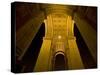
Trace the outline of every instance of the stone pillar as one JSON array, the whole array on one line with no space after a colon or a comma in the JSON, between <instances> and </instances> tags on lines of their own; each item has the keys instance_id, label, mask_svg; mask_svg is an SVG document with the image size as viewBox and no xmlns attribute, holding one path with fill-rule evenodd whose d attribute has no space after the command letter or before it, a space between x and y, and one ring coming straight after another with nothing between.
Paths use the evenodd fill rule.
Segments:
<instances>
[{"instance_id":1,"label":"stone pillar","mask_svg":"<svg viewBox=\"0 0 100 75\"><path fill-rule=\"evenodd\" d=\"M68 56L67 54L68 58L68 68L71 69L83 69L84 67L84 65L83 65L81 57L76 43L76 39L74 38L69 38L68 41L69 50L67 51L68 53L67 52Z\"/></svg>"},{"instance_id":2,"label":"stone pillar","mask_svg":"<svg viewBox=\"0 0 100 75\"><path fill-rule=\"evenodd\" d=\"M45 39L43 41L42 47L41 47L39 55L37 59L35 67L33 71L37 72L40 71L48 71L49 70L50 60L50 53L51 55L50 51L51 45L51 40Z\"/></svg>"},{"instance_id":3,"label":"stone pillar","mask_svg":"<svg viewBox=\"0 0 100 75\"><path fill-rule=\"evenodd\" d=\"M75 22L84 40L89 49L91 54L93 57L96 62L97 60L97 36L96 32L91 26L85 19L81 18L81 16L80 16L76 13L74 17Z\"/></svg>"},{"instance_id":4,"label":"stone pillar","mask_svg":"<svg viewBox=\"0 0 100 75\"><path fill-rule=\"evenodd\" d=\"M22 53L18 53L20 54L18 57L19 60L21 60L28 48L31 43L31 42L35 36L38 31L38 30L40 27L40 26L42 23L44 19L44 13L42 12L38 13L40 14L36 14L37 16L32 18L32 19L28 21L24 26L23 24L23 28L22 26L19 30L16 31L16 49L17 47L16 52L20 52ZM22 50L20 51L17 50ZM17 55L18 55L18 54L17 54Z\"/></svg>"}]
</instances>

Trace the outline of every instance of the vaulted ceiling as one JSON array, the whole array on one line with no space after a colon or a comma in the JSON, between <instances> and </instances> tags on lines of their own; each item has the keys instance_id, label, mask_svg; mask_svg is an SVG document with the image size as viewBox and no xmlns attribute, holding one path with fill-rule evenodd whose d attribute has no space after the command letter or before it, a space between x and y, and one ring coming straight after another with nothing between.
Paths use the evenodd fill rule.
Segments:
<instances>
[{"instance_id":1,"label":"vaulted ceiling","mask_svg":"<svg viewBox=\"0 0 100 75\"><path fill-rule=\"evenodd\" d=\"M26 22L30 20L32 18L37 16L35 15L41 11L44 11L42 12L47 13L45 12L46 8L49 8L51 4L47 4L35 3L25 3L21 2L23 3L16 3L16 29L18 29L23 26ZM81 6L74 6L70 5L66 6L67 5L61 5L71 13L70 11L72 11L72 17L76 11L82 18L83 18L89 22L94 29L97 29L97 8L95 7ZM58 5L56 4L53 5L52 3L54 9L54 7L57 8L54 6ZM54 11L58 11L60 10L56 10ZM59 7L58 7L59 9L61 8Z\"/></svg>"}]
</instances>

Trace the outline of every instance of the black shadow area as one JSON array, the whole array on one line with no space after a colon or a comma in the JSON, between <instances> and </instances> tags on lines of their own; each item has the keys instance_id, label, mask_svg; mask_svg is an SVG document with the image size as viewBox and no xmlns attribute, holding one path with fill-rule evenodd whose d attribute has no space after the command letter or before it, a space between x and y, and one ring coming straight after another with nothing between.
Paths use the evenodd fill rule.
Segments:
<instances>
[{"instance_id":1,"label":"black shadow area","mask_svg":"<svg viewBox=\"0 0 100 75\"><path fill-rule=\"evenodd\" d=\"M76 38L76 40L79 50L83 63L86 69L93 68L97 68L97 64L94 60L89 50L89 49L86 44L82 36L81 35L81 34L78 29L75 23L74 28L74 35Z\"/></svg>"}]
</instances>

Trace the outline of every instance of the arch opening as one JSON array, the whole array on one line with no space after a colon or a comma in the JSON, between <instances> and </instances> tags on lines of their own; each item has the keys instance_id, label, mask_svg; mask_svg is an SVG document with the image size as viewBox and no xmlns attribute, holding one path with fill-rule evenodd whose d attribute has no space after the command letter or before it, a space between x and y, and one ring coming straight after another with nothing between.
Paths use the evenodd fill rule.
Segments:
<instances>
[{"instance_id":1,"label":"arch opening","mask_svg":"<svg viewBox=\"0 0 100 75\"><path fill-rule=\"evenodd\" d=\"M54 70L65 70L65 56L62 54L58 54L55 56L54 65Z\"/></svg>"}]
</instances>

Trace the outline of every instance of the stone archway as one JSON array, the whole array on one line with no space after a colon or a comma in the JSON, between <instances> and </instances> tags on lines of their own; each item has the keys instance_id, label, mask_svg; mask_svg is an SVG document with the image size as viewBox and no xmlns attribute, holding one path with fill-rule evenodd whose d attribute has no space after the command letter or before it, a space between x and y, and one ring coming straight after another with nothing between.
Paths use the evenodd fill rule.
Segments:
<instances>
[{"instance_id":1,"label":"stone archway","mask_svg":"<svg viewBox=\"0 0 100 75\"><path fill-rule=\"evenodd\" d=\"M34 70L35 71L48 71L53 69L52 65L55 65L55 69L54 70L60 69L60 67L59 64L62 65L61 70L62 68L63 70L66 66L67 65L63 65L59 63L57 65L56 61L57 62L58 60L62 60L64 62L62 63L68 64L68 68L71 69L78 69L83 68L83 64L78 50L76 42L76 39L74 35L74 20L72 18L71 14L68 13L68 11L70 12L66 6L55 5L53 6L54 5L50 5L44 9L46 9L46 19L44 20L46 29L45 32L45 37L43 39L43 43L41 48L40 53L37 60L36 66ZM57 55L54 59L53 56L56 52L59 52L57 51L61 51L65 53L67 55L65 56L61 55ZM64 57L68 58L68 62L67 63L64 61ZM52 60L55 60L54 62L56 62L54 63L52 63ZM41 65L42 60L43 62Z\"/></svg>"},{"instance_id":2,"label":"stone archway","mask_svg":"<svg viewBox=\"0 0 100 75\"><path fill-rule=\"evenodd\" d=\"M62 54L57 54L54 59L55 59L54 62L54 70L65 70L65 56Z\"/></svg>"}]
</instances>

